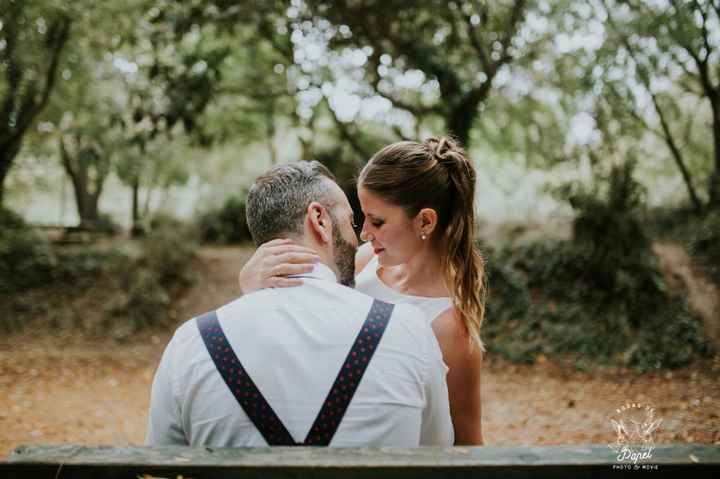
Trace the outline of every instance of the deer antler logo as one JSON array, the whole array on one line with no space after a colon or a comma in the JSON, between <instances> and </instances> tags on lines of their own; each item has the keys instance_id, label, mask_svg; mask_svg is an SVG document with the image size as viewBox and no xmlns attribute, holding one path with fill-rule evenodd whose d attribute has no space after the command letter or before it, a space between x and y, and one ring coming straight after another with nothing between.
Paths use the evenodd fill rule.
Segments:
<instances>
[{"instance_id":1,"label":"deer antler logo","mask_svg":"<svg viewBox=\"0 0 720 479\"><path fill-rule=\"evenodd\" d=\"M610 420L616 438L614 443L608 444L609 448L618 454L618 461L630 459L635 463L640 459L650 459L654 446L654 439L653 434L662 423L662 418L656 419L654 408L633 403L622 406L617 410L618 416ZM644 418L638 419L637 413L644 411Z\"/></svg>"}]
</instances>

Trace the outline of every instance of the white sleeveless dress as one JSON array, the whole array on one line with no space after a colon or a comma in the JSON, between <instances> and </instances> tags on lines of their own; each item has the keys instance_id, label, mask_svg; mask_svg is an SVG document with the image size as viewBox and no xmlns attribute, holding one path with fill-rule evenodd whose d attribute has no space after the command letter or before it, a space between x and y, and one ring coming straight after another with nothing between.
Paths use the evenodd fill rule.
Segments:
<instances>
[{"instance_id":1,"label":"white sleeveless dress","mask_svg":"<svg viewBox=\"0 0 720 479\"><path fill-rule=\"evenodd\" d=\"M379 264L377 256L373 256L371 260L359 274L355 277L355 289L374 298L391 303L398 304L410 304L416 306L425 313L424 319L429 324L441 314L452 306L452 300L448 297L430 297L416 296L399 293L382 282L377 274Z\"/></svg>"}]
</instances>

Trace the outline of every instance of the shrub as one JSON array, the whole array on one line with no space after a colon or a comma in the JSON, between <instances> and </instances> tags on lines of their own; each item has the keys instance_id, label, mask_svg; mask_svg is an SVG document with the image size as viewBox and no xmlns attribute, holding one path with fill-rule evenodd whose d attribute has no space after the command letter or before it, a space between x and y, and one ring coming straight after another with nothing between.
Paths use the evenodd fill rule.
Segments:
<instances>
[{"instance_id":1,"label":"shrub","mask_svg":"<svg viewBox=\"0 0 720 479\"><path fill-rule=\"evenodd\" d=\"M16 292L47 284L52 280L53 269L57 264L57 260L48 241L35 233L20 217L11 211L0 208L0 290L4 292Z\"/></svg>"},{"instance_id":2,"label":"shrub","mask_svg":"<svg viewBox=\"0 0 720 479\"><path fill-rule=\"evenodd\" d=\"M14 212L8 209L0 207L0 225L3 229L10 228L15 229L26 228L27 226L21 216Z\"/></svg>"},{"instance_id":3,"label":"shrub","mask_svg":"<svg viewBox=\"0 0 720 479\"><path fill-rule=\"evenodd\" d=\"M695 228L693 225L699 220L699 215L690 204L681 204L679 205L674 204L670 206L657 206L648 210L644 216L645 223L649 234L654 238L665 239L686 243L688 239L687 233Z\"/></svg>"},{"instance_id":4,"label":"shrub","mask_svg":"<svg viewBox=\"0 0 720 479\"><path fill-rule=\"evenodd\" d=\"M247 226L246 217L246 206L244 200L236 195L227 199L221 207L215 210L208 211L202 215L198 221L198 225L201 241L211 243L228 244L245 242L253 240Z\"/></svg>"},{"instance_id":5,"label":"shrub","mask_svg":"<svg viewBox=\"0 0 720 479\"><path fill-rule=\"evenodd\" d=\"M124 301L110 309L113 320L110 325L115 337L123 337L148 327L161 323L166 317L167 310L170 300L167 290L161 285L156 274L151 270L143 268L133 269L126 279L129 285L127 295Z\"/></svg>"},{"instance_id":6,"label":"shrub","mask_svg":"<svg viewBox=\"0 0 720 479\"><path fill-rule=\"evenodd\" d=\"M122 231L122 227L114 221L114 220L110 215L106 214L100 214L98 219L94 225L97 231L110 235L115 235Z\"/></svg>"},{"instance_id":7,"label":"shrub","mask_svg":"<svg viewBox=\"0 0 720 479\"><path fill-rule=\"evenodd\" d=\"M192 281L189 267L193 259L197 246L197 233L196 229L177 220L169 217L157 217L151 224L151 230L142 240L142 253L138 265L151 270L161 285L166 288L172 288L176 286L188 286Z\"/></svg>"},{"instance_id":8,"label":"shrub","mask_svg":"<svg viewBox=\"0 0 720 479\"><path fill-rule=\"evenodd\" d=\"M141 241L141 253L137 260L126 266L120 274L127 294L124 300L110 308L113 334L117 337L124 337L142 329L163 323L167 317L167 310L173 290L191 285L193 279L191 271L197 245L197 233L194 228L169 217L161 216L154 219L150 224L151 230Z\"/></svg>"},{"instance_id":9,"label":"shrub","mask_svg":"<svg viewBox=\"0 0 720 479\"><path fill-rule=\"evenodd\" d=\"M584 364L590 361L601 363L630 365L641 371L663 367L678 367L695 359L712 355L712 348L704 335L701 322L689 312L684 297L668 295L669 288L653 262L644 263L644 269L620 270L615 273L616 285L609 289L602 289L592 276L582 274L584 266L589 264L591 253L568 241L552 240L488 254L488 271L490 291L484 335L490 348L515 361L532 362L537 355L571 355Z\"/></svg>"},{"instance_id":10,"label":"shrub","mask_svg":"<svg viewBox=\"0 0 720 479\"><path fill-rule=\"evenodd\" d=\"M69 325L105 335L109 331L116 337L125 337L143 328L162 323L166 318L170 298L176 294L178 289L190 284L192 278L189 273L197 242L195 230L171 218L157 218L147 236L135 244L140 248L110 247L106 244L54 247L39 239L26 227L19 229L4 228L0 234L0 269L3 292L9 292L0 299L0 328L10 333L18 330L31 319L41 317L55 327ZM91 314L79 315L75 311L92 308ZM46 256L39 255L40 245L44 245L42 250L51 260L39 261ZM19 225L16 217L5 215ZM7 291L6 283L17 292ZM21 292L20 286L27 287ZM33 280L25 281L26 276Z\"/></svg>"},{"instance_id":11,"label":"shrub","mask_svg":"<svg viewBox=\"0 0 720 479\"><path fill-rule=\"evenodd\" d=\"M632 165L616 168L611 174L606 190L583 191L573 187L563 192L577 212L571 241L547 240L496 252L487 249L490 292L487 324L484 330L489 347L515 360L530 361L538 354L573 355L579 367L590 362L629 364L640 371L656 368L681 366L696 358L710 356L713 350L703 333L701 322L688 311L685 298L668 294L670 290L658 269L647 237L638 218L642 188L632 179Z\"/></svg>"}]
</instances>

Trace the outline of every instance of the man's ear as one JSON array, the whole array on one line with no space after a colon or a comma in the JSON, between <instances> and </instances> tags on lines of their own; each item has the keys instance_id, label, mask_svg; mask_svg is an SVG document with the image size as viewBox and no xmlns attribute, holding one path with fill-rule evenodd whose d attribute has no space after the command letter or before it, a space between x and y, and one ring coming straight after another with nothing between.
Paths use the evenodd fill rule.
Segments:
<instances>
[{"instance_id":1,"label":"man's ear","mask_svg":"<svg viewBox=\"0 0 720 479\"><path fill-rule=\"evenodd\" d=\"M436 210L429 208L423 208L416 216L414 222L418 236L422 236L423 234L429 237L436 228L438 221L438 216Z\"/></svg>"},{"instance_id":2,"label":"man's ear","mask_svg":"<svg viewBox=\"0 0 720 479\"><path fill-rule=\"evenodd\" d=\"M329 244L332 240L332 228L333 226L328 211L324 206L317 202L312 202L308 205L307 214L309 224L310 232L318 241L324 244Z\"/></svg>"}]
</instances>

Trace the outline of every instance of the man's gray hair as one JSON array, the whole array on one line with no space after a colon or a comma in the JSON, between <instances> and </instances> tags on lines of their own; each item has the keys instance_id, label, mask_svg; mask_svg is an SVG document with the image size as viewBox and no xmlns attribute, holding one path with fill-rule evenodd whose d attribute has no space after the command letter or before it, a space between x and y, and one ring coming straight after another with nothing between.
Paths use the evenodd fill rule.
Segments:
<instances>
[{"instance_id":1,"label":"man's gray hair","mask_svg":"<svg viewBox=\"0 0 720 479\"><path fill-rule=\"evenodd\" d=\"M258 245L287 234L302 234L305 215L309 204L315 201L326 207L331 214L336 202L332 197L328 181L335 181L334 176L325 166L316 161L300 161L295 163L278 166L273 168L256 179L249 191L246 206L246 214L247 224L254 241Z\"/></svg>"}]
</instances>

